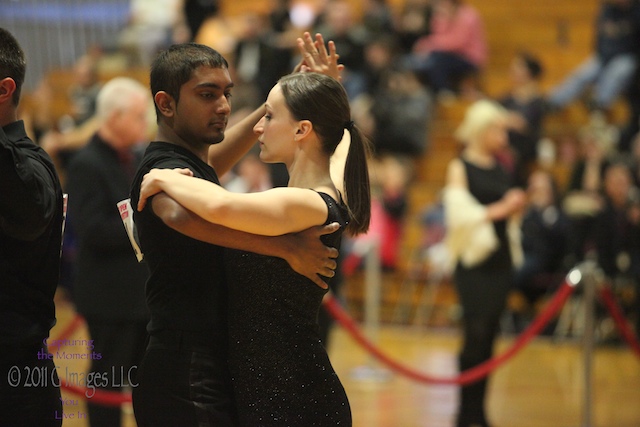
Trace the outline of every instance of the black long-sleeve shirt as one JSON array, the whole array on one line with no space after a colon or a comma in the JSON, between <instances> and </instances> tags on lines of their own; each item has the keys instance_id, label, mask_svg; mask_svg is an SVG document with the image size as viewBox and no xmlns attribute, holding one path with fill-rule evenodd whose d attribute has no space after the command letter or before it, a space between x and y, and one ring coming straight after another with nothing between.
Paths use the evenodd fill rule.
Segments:
<instances>
[{"instance_id":1,"label":"black long-sleeve shirt","mask_svg":"<svg viewBox=\"0 0 640 427\"><path fill-rule=\"evenodd\" d=\"M0 340L13 349L38 345L47 337L51 328L55 323L55 310L53 299L59 277L63 216L63 197L60 182L53 163L44 150L34 144L27 136L21 120L2 127L0 134Z\"/></svg>"}]
</instances>

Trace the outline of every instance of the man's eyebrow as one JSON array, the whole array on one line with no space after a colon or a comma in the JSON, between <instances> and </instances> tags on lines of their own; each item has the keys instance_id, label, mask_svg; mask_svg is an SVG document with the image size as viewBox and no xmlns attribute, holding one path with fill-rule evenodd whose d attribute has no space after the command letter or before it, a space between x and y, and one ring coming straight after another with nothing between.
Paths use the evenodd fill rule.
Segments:
<instances>
[{"instance_id":1,"label":"man's eyebrow","mask_svg":"<svg viewBox=\"0 0 640 427\"><path fill-rule=\"evenodd\" d=\"M219 90L222 89L226 90L232 88L236 85L232 82L228 84L223 88L221 88L218 84L210 82L205 82L197 85L196 86L197 90L199 88L211 88Z\"/></svg>"}]
</instances>

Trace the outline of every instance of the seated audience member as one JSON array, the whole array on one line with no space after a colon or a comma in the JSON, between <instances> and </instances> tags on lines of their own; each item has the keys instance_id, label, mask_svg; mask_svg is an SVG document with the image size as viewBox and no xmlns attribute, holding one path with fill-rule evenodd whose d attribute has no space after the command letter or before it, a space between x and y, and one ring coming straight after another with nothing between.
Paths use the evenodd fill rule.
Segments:
<instances>
[{"instance_id":1,"label":"seated audience member","mask_svg":"<svg viewBox=\"0 0 640 427\"><path fill-rule=\"evenodd\" d=\"M618 97L628 86L633 76L637 66L638 41L640 36L640 4L635 0L603 0L597 17L595 43L593 54L574 70L570 74L562 83L552 89L548 97L549 106L554 109L563 108L583 94L588 87L593 86L593 94L590 98L589 104L590 109L601 112L607 112Z\"/></svg>"},{"instance_id":2,"label":"seated audience member","mask_svg":"<svg viewBox=\"0 0 640 427\"><path fill-rule=\"evenodd\" d=\"M442 91L455 92L459 90L461 81L464 77L476 74L482 69L486 62L488 53L484 25L482 18L473 6L463 3L463 0L434 0L431 33L417 40L412 49L411 62L437 95Z\"/></svg>"},{"instance_id":3,"label":"seated audience member","mask_svg":"<svg viewBox=\"0 0 640 427\"><path fill-rule=\"evenodd\" d=\"M581 262L593 249L593 228L594 220L602 208L602 190L604 171L608 167L610 154L612 150L612 138L607 128L590 126L583 127L580 133L580 151L578 159L574 163L563 201L563 209L570 219L571 229L570 247L574 262Z\"/></svg>"},{"instance_id":4,"label":"seated audience member","mask_svg":"<svg viewBox=\"0 0 640 427\"><path fill-rule=\"evenodd\" d=\"M537 157L537 145L540 138L544 115L544 102L539 85L539 81L543 71L540 62L530 54L522 52L516 55L511 62L510 70L511 90L498 100L508 111L509 144L512 155L517 182L522 185L526 185L528 173L534 165Z\"/></svg>"},{"instance_id":5,"label":"seated audience member","mask_svg":"<svg viewBox=\"0 0 640 427\"><path fill-rule=\"evenodd\" d=\"M551 288L559 284L562 280L557 280L557 276L563 274L569 268L566 264L568 249L568 240L569 226L568 219L562 210L559 201L557 186L554 178L548 171L538 170L529 175L527 190L528 202L522 221L522 234L523 264L516 270L514 282L515 287L524 295L529 304L533 304Z\"/></svg>"},{"instance_id":6,"label":"seated audience member","mask_svg":"<svg viewBox=\"0 0 640 427\"><path fill-rule=\"evenodd\" d=\"M628 166L621 162L614 162L605 170L603 190L604 205L595 222L595 247L599 266L607 277L614 283L614 289L625 287L633 287L635 292L635 305L633 311L636 316L640 314L640 300L637 295L640 288L640 196L638 188L634 186L633 180ZM640 316L636 320L636 332L640 332Z\"/></svg>"},{"instance_id":7,"label":"seated audience member","mask_svg":"<svg viewBox=\"0 0 640 427\"><path fill-rule=\"evenodd\" d=\"M402 54L406 54L410 53L411 49L417 40L431 33L431 20L433 12L433 6L430 0L405 0L397 18L394 31L398 38L400 43L400 50Z\"/></svg>"}]
</instances>

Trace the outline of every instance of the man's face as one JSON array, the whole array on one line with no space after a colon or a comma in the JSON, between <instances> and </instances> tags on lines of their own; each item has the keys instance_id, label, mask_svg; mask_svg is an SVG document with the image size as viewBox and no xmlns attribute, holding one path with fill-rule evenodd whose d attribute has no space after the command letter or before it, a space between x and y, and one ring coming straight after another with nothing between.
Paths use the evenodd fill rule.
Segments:
<instances>
[{"instance_id":1,"label":"man's face","mask_svg":"<svg viewBox=\"0 0 640 427\"><path fill-rule=\"evenodd\" d=\"M114 112L110 122L111 131L118 139L119 144L124 148L128 148L147 139L147 133L149 129L150 117L150 107L148 98L142 95L132 96L130 101L130 105L124 110Z\"/></svg>"},{"instance_id":2,"label":"man's face","mask_svg":"<svg viewBox=\"0 0 640 427\"><path fill-rule=\"evenodd\" d=\"M233 84L227 68L213 68L206 66L201 66L194 71L190 80L183 84L180 90L180 98L175 108L175 113L173 119L174 130L187 144L196 146L216 144L222 141L231 110L230 97Z\"/></svg>"}]
</instances>

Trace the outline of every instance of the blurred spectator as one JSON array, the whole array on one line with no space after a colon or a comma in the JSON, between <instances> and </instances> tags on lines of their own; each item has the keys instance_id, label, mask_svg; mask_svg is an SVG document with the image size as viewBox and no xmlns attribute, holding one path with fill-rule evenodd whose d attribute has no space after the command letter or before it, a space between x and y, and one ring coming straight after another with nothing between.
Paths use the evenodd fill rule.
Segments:
<instances>
[{"instance_id":1,"label":"blurred spectator","mask_svg":"<svg viewBox=\"0 0 640 427\"><path fill-rule=\"evenodd\" d=\"M99 79L98 70L98 62L99 58L94 54L85 54L76 61L73 68L74 80L69 90L69 98L71 102L71 110L69 115L72 120L72 127L81 125L92 117L95 113L97 95L102 85ZM63 126L59 126L63 132Z\"/></svg>"},{"instance_id":2,"label":"blurred spectator","mask_svg":"<svg viewBox=\"0 0 640 427\"><path fill-rule=\"evenodd\" d=\"M388 34L393 34L394 30L394 16L392 11L386 1L387 0L364 0L362 19L363 30L365 31L366 42L379 35Z\"/></svg>"},{"instance_id":3,"label":"blurred spectator","mask_svg":"<svg viewBox=\"0 0 640 427\"><path fill-rule=\"evenodd\" d=\"M603 188L604 202L603 208L597 217L596 226L596 247L599 263L608 277L613 278L625 273L640 274L640 202L638 188L634 186L630 171L627 165L621 162L614 162L605 171Z\"/></svg>"},{"instance_id":4,"label":"blurred spectator","mask_svg":"<svg viewBox=\"0 0 640 427\"><path fill-rule=\"evenodd\" d=\"M119 42L119 48L128 53L132 64L148 67L158 51L176 42L182 42L188 40L192 35L184 28L186 24L183 21L183 5L181 0L131 0L129 21L120 33Z\"/></svg>"},{"instance_id":5,"label":"blurred spectator","mask_svg":"<svg viewBox=\"0 0 640 427\"><path fill-rule=\"evenodd\" d=\"M612 104L629 85L637 66L638 41L640 36L640 6L636 0L602 0L596 23L596 36L593 54L570 74L562 83L551 90L548 97L548 103L551 108L562 108L580 96L589 86L593 85L593 95L589 97L589 109L597 111L607 112Z\"/></svg>"},{"instance_id":6,"label":"blurred spectator","mask_svg":"<svg viewBox=\"0 0 640 427\"><path fill-rule=\"evenodd\" d=\"M130 185L140 157L134 148L147 137L150 102L149 90L136 81L128 78L120 77L107 82L98 95L97 111L100 127L89 143L74 156L69 166L66 189L69 194L69 229L77 236L77 256L75 267L74 299L78 311L86 320L94 347L93 352L102 356L91 361L91 372L135 372L144 350L148 317L145 299L144 288L148 273L146 266L137 260L119 214L117 203L129 196ZM89 403L88 412L91 426L117 427L121 425L121 408ZM126 385L126 381L111 382L95 385L101 388L118 389Z\"/></svg>"},{"instance_id":7,"label":"blurred spectator","mask_svg":"<svg viewBox=\"0 0 640 427\"><path fill-rule=\"evenodd\" d=\"M630 146L630 154L629 158L630 164L630 168L635 188L636 187L640 188L640 133L637 133L633 139Z\"/></svg>"},{"instance_id":8,"label":"blurred spectator","mask_svg":"<svg viewBox=\"0 0 640 427\"><path fill-rule=\"evenodd\" d=\"M624 288L631 288L635 293L635 300L636 332L640 332L640 297L640 245L640 194L638 188L634 186L630 171L627 165L621 162L614 162L606 169L604 177L604 205L595 222L595 241L598 263L606 275L614 283L614 290L624 291Z\"/></svg>"},{"instance_id":9,"label":"blurred spectator","mask_svg":"<svg viewBox=\"0 0 640 427\"><path fill-rule=\"evenodd\" d=\"M526 185L528 175L536 160L538 142L541 136L544 114L544 102L539 85L539 81L543 71L540 62L530 54L522 52L516 55L511 62L510 71L511 90L498 101L508 110L509 144L514 157L513 161L517 183L522 186Z\"/></svg>"},{"instance_id":10,"label":"blurred spectator","mask_svg":"<svg viewBox=\"0 0 640 427\"><path fill-rule=\"evenodd\" d=\"M609 156L612 150L613 139L606 127L589 125L584 127L580 133L581 151L577 160L573 166L563 201L563 209L570 219L571 227L570 249L575 262L582 261L593 249L593 226L595 218L602 208L602 188L604 172L609 164Z\"/></svg>"},{"instance_id":11,"label":"blurred spectator","mask_svg":"<svg viewBox=\"0 0 640 427\"><path fill-rule=\"evenodd\" d=\"M403 4L395 23L395 34L397 35L400 45L400 50L402 54L408 54L417 40L430 34L431 30L431 22L433 10L431 0L406 0Z\"/></svg>"},{"instance_id":12,"label":"blurred spectator","mask_svg":"<svg viewBox=\"0 0 640 427\"><path fill-rule=\"evenodd\" d=\"M379 158L373 167L376 169L373 185L373 191L371 228L378 231L380 239L380 251L382 268L389 270L395 270L401 255L401 244L404 233L404 225L408 208L408 189L413 173L413 166L410 160L404 157L391 155L386 155Z\"/></svg>"},{"instance_id":13,"label":"blurred spectator","mask_svg":"<svg viewBox=\"0 0 640 427\"><path fill-rule=\"evenodd\" d=\"M56 123L45 129L40 129L40 144L56 162L63 179L69 160L77 150L84 146L96 130L99 124L95 117L97 95L102 86L99 76L99 62L103 53L99 49L91 49L75 61L73 68L73 81L68 90L69 110L58 119ZM43 105L52 101L44 99ZM51 93L44 92L44 95L51 97ZM44 86L41 90L48 90Z\"/></svg>"},{"instance_id":14,"label":"blurred spectator","mask_svg":"<svg viewBox=\"0 0 640 427\"><path fill-rule=\"evenodd\" d=\"M372 99L371 113L373 118L374 127L372 138L377 154L393 154L417 157L424 153L428 146L428 132L432 110L432 96L420 82L413 71L397 67L389 71L381 82L381 86L377 90Z\"/></svg>"},{"instance_id":15,"label":"blurred spectator","mask_svg":"<svg viewBox=\"0 0 640 427\"><path fill-rule=\"evenodd\" d=\"M630 84L625 93L629 111L627 121L622 127L620 137L618 143L618 150L622 152L627 152L631 150L634 137L640 132L640 67L636 67L636 70ZM639 53L640 55L640 46L638 46Z\"/></svg>"},{"instance_id":16,"label":"blurred spectator","mask_svg":"<svg viewBox=\"0 0 640 427\"><path fill-rule=\"evenodd\" d=\"M329 0L321 13L321 21L314 31L321 33L325 39L334 41L337 51L340 56L340 61L345 67L342 74L342 82L350 99L354 99L365 90L364 75L364 51L365 39L362 27L355 18L352 4L345 0Z\"/></svg>"},{"instance_id":17,"label":"blurred spectator","mask_svg":"<svg viewBox=\"0 0 640 427\"><path fill-rule=\"evenodd\" d=\"M522 221L522 233L523 263L516 271L514 285L525 297L530 306L551 289L560 284L569 266L567 265L569 222L560 205L557 186L554 178L549 171L538 170L529 175L527 188L528 202Z\"/></svg>"},{"instance_id":18,"label":"blurred spectator","mask_svg":"<svg viewBox=\"0 0 640 427\"><path fill-rule=\"evenodd\" d=\"M183 3L183 13L189 32L189 37L191 41L195 40L198 35L200 29L205 21L217 15L220 9L219 0L181 0Z\"/></svg>"},{"instance_id":19,"label":"blurred spectator","mask_svg":"<svg viewBox=\"0 0 640 427\"><path fill-rule=\"evenodd\" d=\"M446 183L443 195L446 226L446 242L455 269L453 277L462 310L463 343L459 359L459 370L462 372L490 359L493 353L493 345L499 329L500 319L505 308L507 294L512 289L514 266L519 266L522 260L522 250L518 241L520 226L516 219L522 214L525 203L525 194L521 189L513 188L510 178L497 161L494 155L508 145L507 126L507 112L497 103L485 99L474 103L468 108L463 121L456 133L457 138L465 145L460 157L453 159L448 165ZM489 426L485 410L488 377L461 387L456 427Z\"/></svg>"},{"instance_id":20,"label":"blurred spectator","mask_svg":"<svg viewBox=\"0 0 640 427\"><path fill-rule=\"evenodd\" d=\"M45 77L39 83L35 90L23 96L19 112L20 118L24 121L27 132L36 145L41 145L41 139L44 134L55 127L52 109L53 91L50 82Z\"/></svg>"},{"instance_id":21,"label":"blurred spectator","mask_svg":"<svg viewBox=\"0 0 640 427\"><path fill-rule=\"evenodd\" d=\"M238 163L235 167L233 172L227 176L221 177L222 185L230 191L241 193L248 193L264 191L273 188L270 172L268 165L260 160L259 155L254 149L247 153Z\"/></svg>"},{"instance_id":22,"label":"blurred spectator","mask_svg":"<svg viewBox=\"0 0 640 427\"><path fill-rule=\"evenodd\" d=\"M233 59L235 88L234 89L234 109L239 109L245 107L252 111L265 101L269 92L279 78L291 71L291 54L284 50L274 47L269 40L270 31L267 18L253 13L247 13L242 18L242 27L234 51Z\"/></svg>"},{"instance_id":23,"label":"blurred spectator","mask_svg":"<svg viewBox=\"0 0 640 427\"><path fill-rule=\"evenodd\" d=\"M268 15L271 35L269 36L271 45L280 51L283 56L280 60L286 63L293 62L293 52L296 51L296 41L300 33L300 27L296 26L292 21L291 12L292 4L291 0L272 0L272 6Z\"/></svg>"},{"instance_id":24,"label":"blurred spectator","mask_svg":"<svg viewBox=\"0 0 640 427\"><path fill-rule=\"evenodd\" d=\"M364 74L365 82L365 94L373 96L379 91L384 90L390 73L397 61L399 48L397 39L391 34L382 34L372 38L366 45L364 50L365 60Z\"/></svg>"},{"instance_id":25,"label":"blurred spectator","mask_svg":"<svg viewBox=\"0 0 640 427\"><path fill-rule=\"evenodd\" d=\"M434 10L430 29L432 33L417 40L412 49L411 62L435 93L439 94L443 91L449 94L462 90L466 91L474 88L463 85L463 79L477 75L486 63L487 59L487 46L483 20L476 9L460 0L434 0L433 5Z\"/></svg>"}]
</instances>

